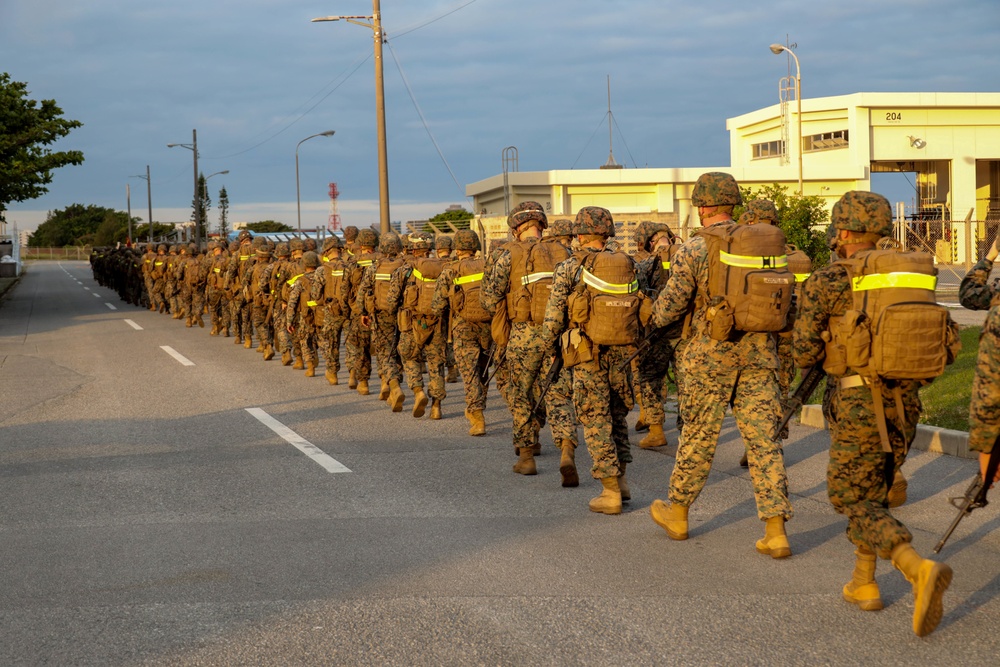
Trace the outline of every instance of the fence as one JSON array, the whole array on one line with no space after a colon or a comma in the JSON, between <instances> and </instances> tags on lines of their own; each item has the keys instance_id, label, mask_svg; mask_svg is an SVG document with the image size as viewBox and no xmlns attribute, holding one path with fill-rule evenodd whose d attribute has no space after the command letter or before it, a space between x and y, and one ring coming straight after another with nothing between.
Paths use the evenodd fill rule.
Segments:
<instances>
[{"instance_id":1,"label":"fence","mask_svg":"<svg viewBox=\"0 0 1000 667\"><path fill-rule=\"evenodd\" d=\"M21 246L21 261L34 260L89 260L92 249L90 246L52 247L39 247Z\"/></svg>"},{"instance_id":2,"label":"fence","mask_svg":"<svg viewBox=\"0 0 1000 667\"><path fill-rule=\"evenodd\" d=\"M895 228L897 241L907 250L918 250L932 253L939 265L962 266L967 270L986 255L1000 231L1000 220L975 221L971 220L958 221L950 220L906 220L897 222Z\"/></svg>"}]
</instances>

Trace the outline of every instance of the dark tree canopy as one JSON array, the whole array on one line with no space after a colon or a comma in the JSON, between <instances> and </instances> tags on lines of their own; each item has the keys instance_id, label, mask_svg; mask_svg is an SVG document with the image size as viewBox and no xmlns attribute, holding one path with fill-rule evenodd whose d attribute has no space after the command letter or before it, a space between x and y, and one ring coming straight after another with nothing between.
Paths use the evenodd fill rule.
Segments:
<instances>
[{"instance_id":1,"label":"dark tree canopy","mask_svg":"<svg viewBox=\"0 0 1000 667\"><path fill-rule=\"evenodd\" d=\"M272 220L266 220L247 224L246 228L251 231L259 233L286 232L294 231L294 228L283 223Z\"/></svg>"},{"instance_id":2,"label":"dark tree canopy","mask_svg":"<svg viewBox=\"0 0 1000 667\"><path fill-rule=\"evenodd\" d=\"M29 99L26 83L11 81L9 73L0 73L0 219L10 203L34 199L46 193L53 177L52 171L69 164L80 165L84 159L82 151L52 151L46 147L83 124L78 121L63 118L61 109L54 100L37 101Z\"/></svg>"},{"instance_id":3,"label":"dark tree canopy","mask_svg":"<svg viewBox=\"0 0 1000 667\"><path fill-rule=\"evenodd\" d=\"M60 247L74 245L84 245L93 241L98 231L109 217L120 216L120 225L127 226L127 214L110 208L93 205L72 204L64 209L49 212L46 219L29 238L28 245L35 247Z\"/></svg>"}]
</instances>

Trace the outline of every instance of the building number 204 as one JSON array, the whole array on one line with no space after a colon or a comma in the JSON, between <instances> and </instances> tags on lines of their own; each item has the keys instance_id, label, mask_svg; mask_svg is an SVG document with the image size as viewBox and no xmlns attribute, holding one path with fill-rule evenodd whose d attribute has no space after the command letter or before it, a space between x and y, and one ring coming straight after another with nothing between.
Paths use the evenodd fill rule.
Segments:
<instances>
[{"instance_id":1,"label":"building number 204","mask_svg":"<svg viewBox=\"0 0 1000 667\"><path fill-rule=\"evenodd\" d=\"M893 121L898 122L902 120L902 116L901 112L891 111L893 112L886 112L885 117L886 121Z\"/></svg>"}]
</instances>

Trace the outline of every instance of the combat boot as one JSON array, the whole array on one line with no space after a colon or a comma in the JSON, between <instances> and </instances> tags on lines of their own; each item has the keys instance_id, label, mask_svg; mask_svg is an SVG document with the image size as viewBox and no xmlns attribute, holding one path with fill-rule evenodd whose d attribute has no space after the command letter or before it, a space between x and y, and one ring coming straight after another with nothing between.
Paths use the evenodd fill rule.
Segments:
<instances>
[{"instance_id":1,"label":"combat boot","mask_svg":"<svg viewBox=\"0 0 1000 667\"><path fill-rule=\"evenodd\" d=\"M513 467L513 472L523 475L537 475L537 469L532 452L532 447L521 447L518 452L519 458Z\"/></svg>"},{"instance_id":2,"label":"combat boot","mask_svg":"<svg viewBox=\"0 0 1000 667\"><path fill-rule=\"evenodd\" d=\"M239 345L243 344L243 339L241 335L237 333L237 334L234 339L234 344Z\"/></svg>"},{"instance_id":3,"label":"combat boot","mask_svg":"<svg viewBox=\"0 0 1000 667\"><path fill-rule=\"evenodd\" d=\"M283 366L287 366L291 365L292 361L292 356L290 351L284 351L281 358Z\"/></svg>"},{"instance_id":4,"label":"combat boot","mask_svg":"<svg viewBox=\"0 0 1000 667\"><path fill-rule=\"evenodd\" d=\"M230 337L230 330L229 328L225 328L222 335L225 337Z\"/></svg>"},{"instance_id":5,"label":"combat boot","mask_svg":"<svg viewBox=\"0 0 1000 667\"><path fill-rule=\"evenodd\" d=\"M622 508L622 498L619 486L619 477L601 478L603 489L600 495L590 500L589 504L589 508L591 512L613 515L621 514Z\"/></svg>"},{"instance_id":6,"label":"combat boot","mask_svg":"<svg viewBox=\"0 0 1000 667\"><path fill-rule=\"evenodd\" d=\"M405 396L401 388L398 380L392 379L389 382L390 394L389 392L388 403L391 408L392 412L401 412Z\"/></svg>"},{"instance_id":7,"label":"combat boot","mask_svg":"<svg viewBox=\"0 0 1000 667\"><path fill-rule=\"evenodd\" d=\"M846 584L843 589L843 596L844 600L858 606L861 610L870 611L882 610L883 606L878 585L875 579L876 561L876 554L859 546L855 551L856 562L851 581Z\"/></svg>"},{"instance_id":8,"label":"combat boot","mask_svg":"<svg viewBox=\"0 0 1000 667\"><path fill-rule=\"evenodd\" d=\"M674 503L668 504L658 499L653 501L650 508L651 515L654 522L666 531L670 539L681 541L688 539L688 507Z\"/></svg>"},{"instance_id":9,"label":"combat boot","mask_svg":"<svg viewBox=\"0 0 1000 667\"><path fill-rule=\"evenodd\" d=\"M448 383L456 383L460 381L460 379L456 367L452 366L448 370L446 381Z\"/></svg>"},{"instance_id":10,"label":"combat boot","mask_svg":"<svg viewBox=\"0 0 1000 667\"><path fill-rule=\"evenodd\" d=\"M210 336L217 336L219 332L218 326L217 325L213 325L212 329L210 331Z\"/></svg>"},{"instance_id":11,"label":"combat boot","mask_svg":"<svg viewBox=\"0 0 1000 667\"><path fill-rule=\"evenodd\" d=\"M264 361L269 361L274 357L275 353L273 346L271 344L267 344L263 356Z\"/></svg>"},{"instance_id":12,"label":"combat boot","mask_svg":"<svg viewBox=\"0 0 1000 667\"><path fill-rule=\"evenodd\" d=\"M640 414L638 418L634 428L635 432L643 432L650 429L651 424L647 423L646 418L646 412L644 407L640 404Z\"/></svg>"},{"instance_id":13,"label":"combat boot","mask_svg":"<svg viewBox=\"0 0 1000 667\"><path fill-rule=\"evenodd\" d=\"M366 396L370 394L369 389L368 378L360 379L357 386L357 391L359 395Z\"/></svg>"},{"instance_id":14,"label":"combat boot","mask_svg":"<svg viewBox=\"0 0 1000 667\"><path fill-rule=\"evenodd\" d=\"M748 453L745 448L743 454L739 462L739 465L744 468L749 468L748 457Z\"/></svg>"},{"instance_id":15,"label":"combat boot","mask_svg":"<svg viewBox=\"0 0 1000 667\"><path fill-rule=\"evenodd\" d=\"M424 414L426 406L428 402L428 398L422 387L420 387L414 390L414 404L412 410L412 416L415 418L421 418Z\"/></svg>"},{"instance_id":16,"label":"combat boot","mask_svg":"<svg viewBox=\"0 0 1000 667\"><path fill-rule=\"evenodd\" d=\"M390 388L388 380L383 378L381 381L380 391L377 398L381 401L384 401L388 399L390 392Z\"/></svg>"},{"instance_id":17,"label":"combat boot","mask_svg":"<svg viewBox=\"0 0 1000 667\"><path fill-rule=\"evenodd\" d=\"M357 384L356 369L350 369L349 374L349 378L348 387L351 389L357 389Z\"/></svg>"},{"instance_id":18,"label":"combat boot","mask_svg":"<svg viewBox=\"0 0 1000 667\"><path fill-rule=\"evenodd\" d=\"M640 448L654 448L663 446L667 444L662 425L660 424L649 424L647 428L649 431L645 437L640 440L639 445Z\"/></svg>"},{"instance_id":19,"label":"combat boot","mask_svg":"<svg viewBox=\"0 0 1000 667\"><path fill-rule=\"evenodd\" d=\"M338 385L339 383L337 372L330 368L327 368L325 372L325 377L330 385Z\"/></svg>"},{"instance_id":20,"label":"combat boot","mask_svg":"<svg viewBox=\"0 0 1000 667\"><path fill-rule=\"evenodd\" d=\"M540 442L536 442L533 446L532 449L532 455L537 456L541 455L542 451L542 450Z\"/></svg>"},{"instance_id":21,"label":"combat boot","mask_svg":"<svg viewBox=\"0 0 1000 667\"><path fill-rule=\"evenodd\" d=\"M785 519L782 515L765 519L765 537L757 541L755 547L758 552L765 555L769 555L775 559L787 557L791 555L790 547L784 527Z\"/></svg>"},{"instance_id":22,"label":"combat boot","mask_svg":"<svg viewBox=\"0 0 1000 667\"><path fill-rule=\"evenodd\" d=\"M430 419L434 420L438 420L442 419L441 399L434 398L431 404Z\"/></svg>"},{"instance_id":23,"label":"combat boot","mask_svg":"<svg viewBox=\"0 0 1000 667\"><path fill-rule=\"evenodd\" d=\"M265 346L263 341L262 340L256 349L256 352L260 353L264 353Z\"/></svg>"},{"instance_id":24,"label":"combat boot","mask_svg":"<svg viewBox=\"0 0 1000 667\"><path fill-rule=\"evenodd\" d=\"M314 377L315 375L316 364L311 360L306 364L305 377Z\"/></svg>"},{"instance_id":25,"label":"combat boot","mask_svg":"<svg viewBox=\"0 0 1000 667\"><path fill-rule=\"evenodd\" d=\"M193 326L192 317L189 316L185 318L185 326L186 328L190 328Z\"/></svg>"},{"instance_id":26,"label":"combat boot","mask_svg":"<svg viewBox=\"0 0 1000 667\"><path fill-rule=\"evenodd\" d=\"M296 370L304 370L304 362L302 356L296 356L292 368Z\"/></svg>"},{"instance_id":27,"label":"combat boot","mask_svg":"<svg viewBox=\"0 0 1000 667\"><path fill-rule=\"evenodd\" d=\"M204 328L205 324L203 319L201 315L199 315L193 319L198 324L199 328Z\"/></svg>"},{"instance_id":28,"label":"combat boot","mask_svg":"<svg viewBox=\"0 0 1000 667\"><path fill-rule=\"evenodd\" d=\"M892 563L912 585L915 599L914 605L913 626L914 633L922 637L931 633L938 625L943 615L942 597L952 580L952 569L946 564L922 558L909 543L902 543L893 548L891 555Z\"/></svg>"},{"instance_id":29,"label":"combat boot","mask_svg":"<svg viewBox=\"0 0 1000 667\"><path fill-rule=\"evenodd\" d=\"M244 344L244 348L246 349L250 349L253 347L252 344L252 337L253 336L249 335L245 338Z\"/></svg>"},{"instance_id":30,"label":"combat boot","mask_svg":"<svg viewBox=\"0 0 1000 667\"><path fill-rule=\"evenodd\" d=\"M561 485L566 488L578 487L579 483L579 478L575 460L575 445L571 440L565 439L560 441L560 445L561 453L559 471L562 479Z\"/></svg>"},{"instance_id":31,"label":"combat boot","mask_svg":"<svg viewBox=\"0 0 1000 667\"><path fill-rule=\"evenodd\" d=\"M619 462L620 470L618 477L618 482L622 500L623 502L630 501L631 497L630 491L626 479L626 468L627 464L623 462Z\"/></svg>"},{"instance_id":32,"label":"combat boot","mask_svg":"<svg viewBox=\"0 0 1000 667\"><path fill-rule=\"evenodd\" d=\"M469 435L474 436L480 436L485 434L485 422L482 410L471 410L466 409L465 415L470 424Z\"/></svg>"},{"instance_id":33,"label":"combat boot","mask_svg":"<svg viewBox=\"0 0 1000 667\"><path fill-rule=\"evenodd\" d=\"M895 471L893 482L888 492L887 499L889 508L895 508L903 505L907 499L907 495L908 483L905 477L900 471Z\"/></svg>"}]
</instances>

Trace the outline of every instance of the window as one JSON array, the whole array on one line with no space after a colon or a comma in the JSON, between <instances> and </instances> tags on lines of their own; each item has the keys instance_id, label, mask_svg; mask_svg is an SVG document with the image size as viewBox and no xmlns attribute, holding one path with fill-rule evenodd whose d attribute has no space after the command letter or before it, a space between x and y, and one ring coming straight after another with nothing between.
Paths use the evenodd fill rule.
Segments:
<instances>
[{"instance_id":1,"label":"window","mask_svg":"<svg viewBox=\"0 0 1000 667\"><path fill-rule=\"evenodd\" d=\"M777 140L774 141L756 144L752 145L753 153L753 159L767 158L780 156L785 153L785 141Z\"/></svg>"},{"instance_id":2,"label":"window","mask_svg":"<svg viewBox=\"0 0 1000 667\"><path fill-rule=\"evenodd\" d=\"M847 147L849 143L848 130L842 130L833 132L824 133L803 137L803 152L827 150Z\"/></svg>"}]
</instances>

